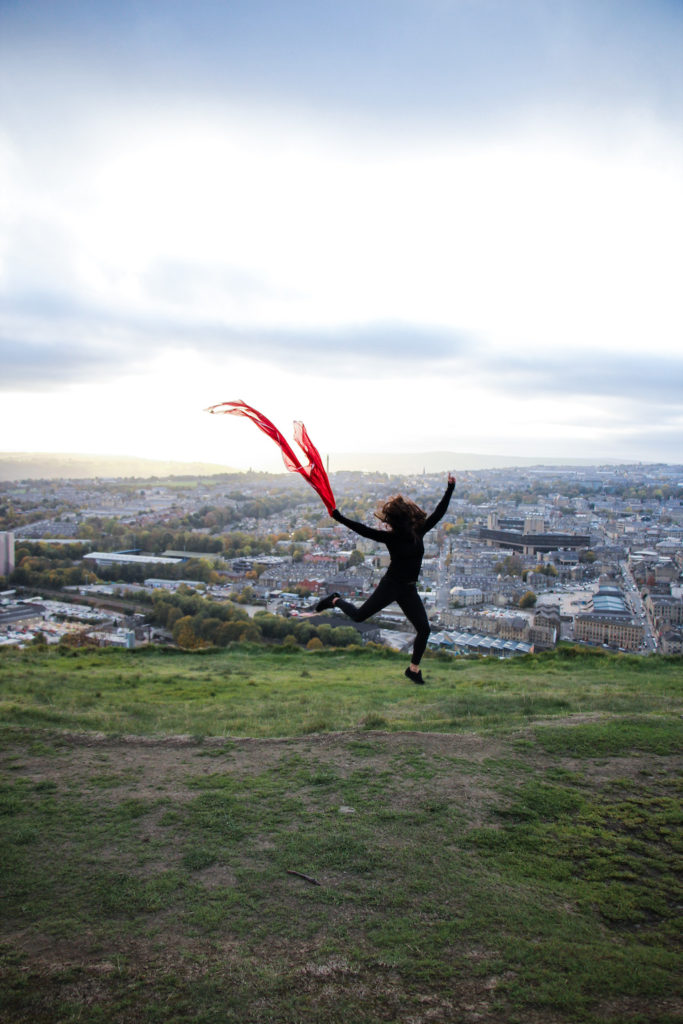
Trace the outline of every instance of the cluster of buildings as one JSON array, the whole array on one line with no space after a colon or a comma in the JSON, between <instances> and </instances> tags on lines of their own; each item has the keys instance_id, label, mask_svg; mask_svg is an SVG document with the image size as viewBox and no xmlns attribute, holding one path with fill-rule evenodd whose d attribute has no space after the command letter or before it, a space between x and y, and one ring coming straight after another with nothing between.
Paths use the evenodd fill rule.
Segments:
<instances>
[{"instance_id":1,"label":"cluster of buildings","mask_svg":"<svg viewBox=\"0 0 683 1024\"><path fill-rule=\"evenodd\" d=\"M72 640L95 643L102 645L133 648L140 639L149 639L149 630L144 627L141 615L125 616L75 602L26 597L19 599L14 591L0 592L0 646L16 646L23 647L39 640L49 645L58 643L67 636Z\"/></svg>"},{"instance_id":2,"label":"cluster of buildings","mask_svg":"<svg viewBox=\"0 0 683 1024\"><path fill-rule=\"evenodd\" d=\"M433 628L431 644L453 652L485 653L500 657L551 648L561 639L630 651L680 653L683 624L683 472L680 467L541 467L461 473L448 515L427 538L420 586ZM259 538L281 536L269 555L252 555L229 559L199 552L163 551L153 555L132 551L92 551L81 557L95 571L129 565L150 567L144 588L190 585L217 599L232 597L249 587L254 600L286 615L312 603L316 595L334 590L358 602L369 595L388 565L387 549L330 522L308 489L292 490L291 479L254 474L238 495L230 482L183 489L159 486L141 490L124 502L104 486L80 481L62 486L85 489L86 505L57 520L38 519L17 533L24 538L32 532L68 541L70 522L83 522L94 512L129 522L166 522L170 512L191 514L203 523L212 521L211 510L230 503L230 524L219 528L197 526L197 533L245 532ZM340 507L350 515L372 521L371 505L400 490L428 509L435 505L443 490L443 478L424 474L398 479L377 474L343 473L332 478ZM210 559L216 577L211 584L162 578L161 568L180 568L191 556ZM0 534L0 575L9 576L14 558L11 534ZM400 632L408 627L393 606L381 617L380 626ZM280 493L287 495L287 502L273 502L255 519L253 506ZM625 489L639 497L622 497Z\"/></svg>"}]
</instances>

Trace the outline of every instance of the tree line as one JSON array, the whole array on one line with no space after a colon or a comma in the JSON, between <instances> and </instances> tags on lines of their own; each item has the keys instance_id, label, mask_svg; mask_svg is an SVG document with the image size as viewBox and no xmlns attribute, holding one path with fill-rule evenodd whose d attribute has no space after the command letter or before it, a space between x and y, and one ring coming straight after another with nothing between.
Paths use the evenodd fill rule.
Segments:
<instances>
[{"instance_id":1,"label":"tree line","mask_svg":"<svg viewBox=\"0 0 683 1024\"><path fill-rule=\"evenodd\" d=\"M231 642L280 643L313 647L324 646L345 647L359 642L359 636L356 630L348 626L335 627L324 623L315 625L305 620L285 618L261 610L251 619L244 609L231 602L215 602L195 595L163 592L153 595L152 608L148 617L150 623L171 633L176 644L186 650L209 646L225 647Z\"/></svg>"}]
</instances>

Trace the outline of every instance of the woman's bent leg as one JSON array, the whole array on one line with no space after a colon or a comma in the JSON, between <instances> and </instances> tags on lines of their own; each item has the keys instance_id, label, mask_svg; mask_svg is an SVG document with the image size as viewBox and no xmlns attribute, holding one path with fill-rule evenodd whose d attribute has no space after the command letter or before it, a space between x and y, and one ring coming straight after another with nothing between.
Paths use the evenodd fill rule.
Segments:
<instances>
[{"instance_id":1,"label":"woman's bent leg","mask_svg":"<svg viewBox=\"0 0 683 1024\"><path fill-rule=\"evenodd\" d=\"M339 608L354 621L363 622L391 603L396 599L396 589L390 582L383 578L374 592L361 606L357 607L350 602L340 598L336 600L335 607Z\"/></svg>"}]
</instances>

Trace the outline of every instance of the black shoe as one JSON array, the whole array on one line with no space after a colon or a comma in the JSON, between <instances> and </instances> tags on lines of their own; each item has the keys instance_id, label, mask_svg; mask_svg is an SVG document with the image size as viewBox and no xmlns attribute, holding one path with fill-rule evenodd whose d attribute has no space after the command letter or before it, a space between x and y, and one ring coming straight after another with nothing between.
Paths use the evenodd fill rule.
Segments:
<instances>
[{"instance_id":1,"label":"black shoe","mask_svg":"<svg viewBox=\"0 0 683 1024\"><path fill-rule=\"evenodd\" d=\"M341 596L339 593L335 592L323 598L316 604L315 608L317 612L321 612L333 607L333 602Z\"/></svg>"},{"instance_id":2,"label":"black shoe","mask_svg":"<svg viewBox=\"0 0 683 1024\"><path fill-rule=\"evenodd\" d=\"M415 684L424 685L425 681L422 676L421 671L413 672L409 667L405 671L405 676L415 683Z\"/></svg>"}]
</instances>

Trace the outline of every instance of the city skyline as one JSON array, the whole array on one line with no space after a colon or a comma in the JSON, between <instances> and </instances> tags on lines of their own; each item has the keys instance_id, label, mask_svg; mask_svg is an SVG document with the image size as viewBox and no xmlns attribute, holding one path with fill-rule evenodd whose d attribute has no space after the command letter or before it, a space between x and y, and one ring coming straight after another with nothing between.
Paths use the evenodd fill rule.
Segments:
<instances>
[{"instance_id":1,"label":"city skyline","mask_svg":"<svg viewBox=\"0 0 683 1024\"><path fill-rule=\"evenodd\" d=\"M683 9L674 3L488 3L392 0L372 5L255 2L250 4L28 2L0 8L2 115L0 122L0 295L2 303L2 450L91 452L279 470L279 453L247 423L205 415L206 405L240 398L262 409L290 439L292 419L303 419L321 452L469 452L523 458L586 458L678 463L683 449L683 319L678 295L683 268L683 73L680 62Z\"/></svg>"}]
</instances>

